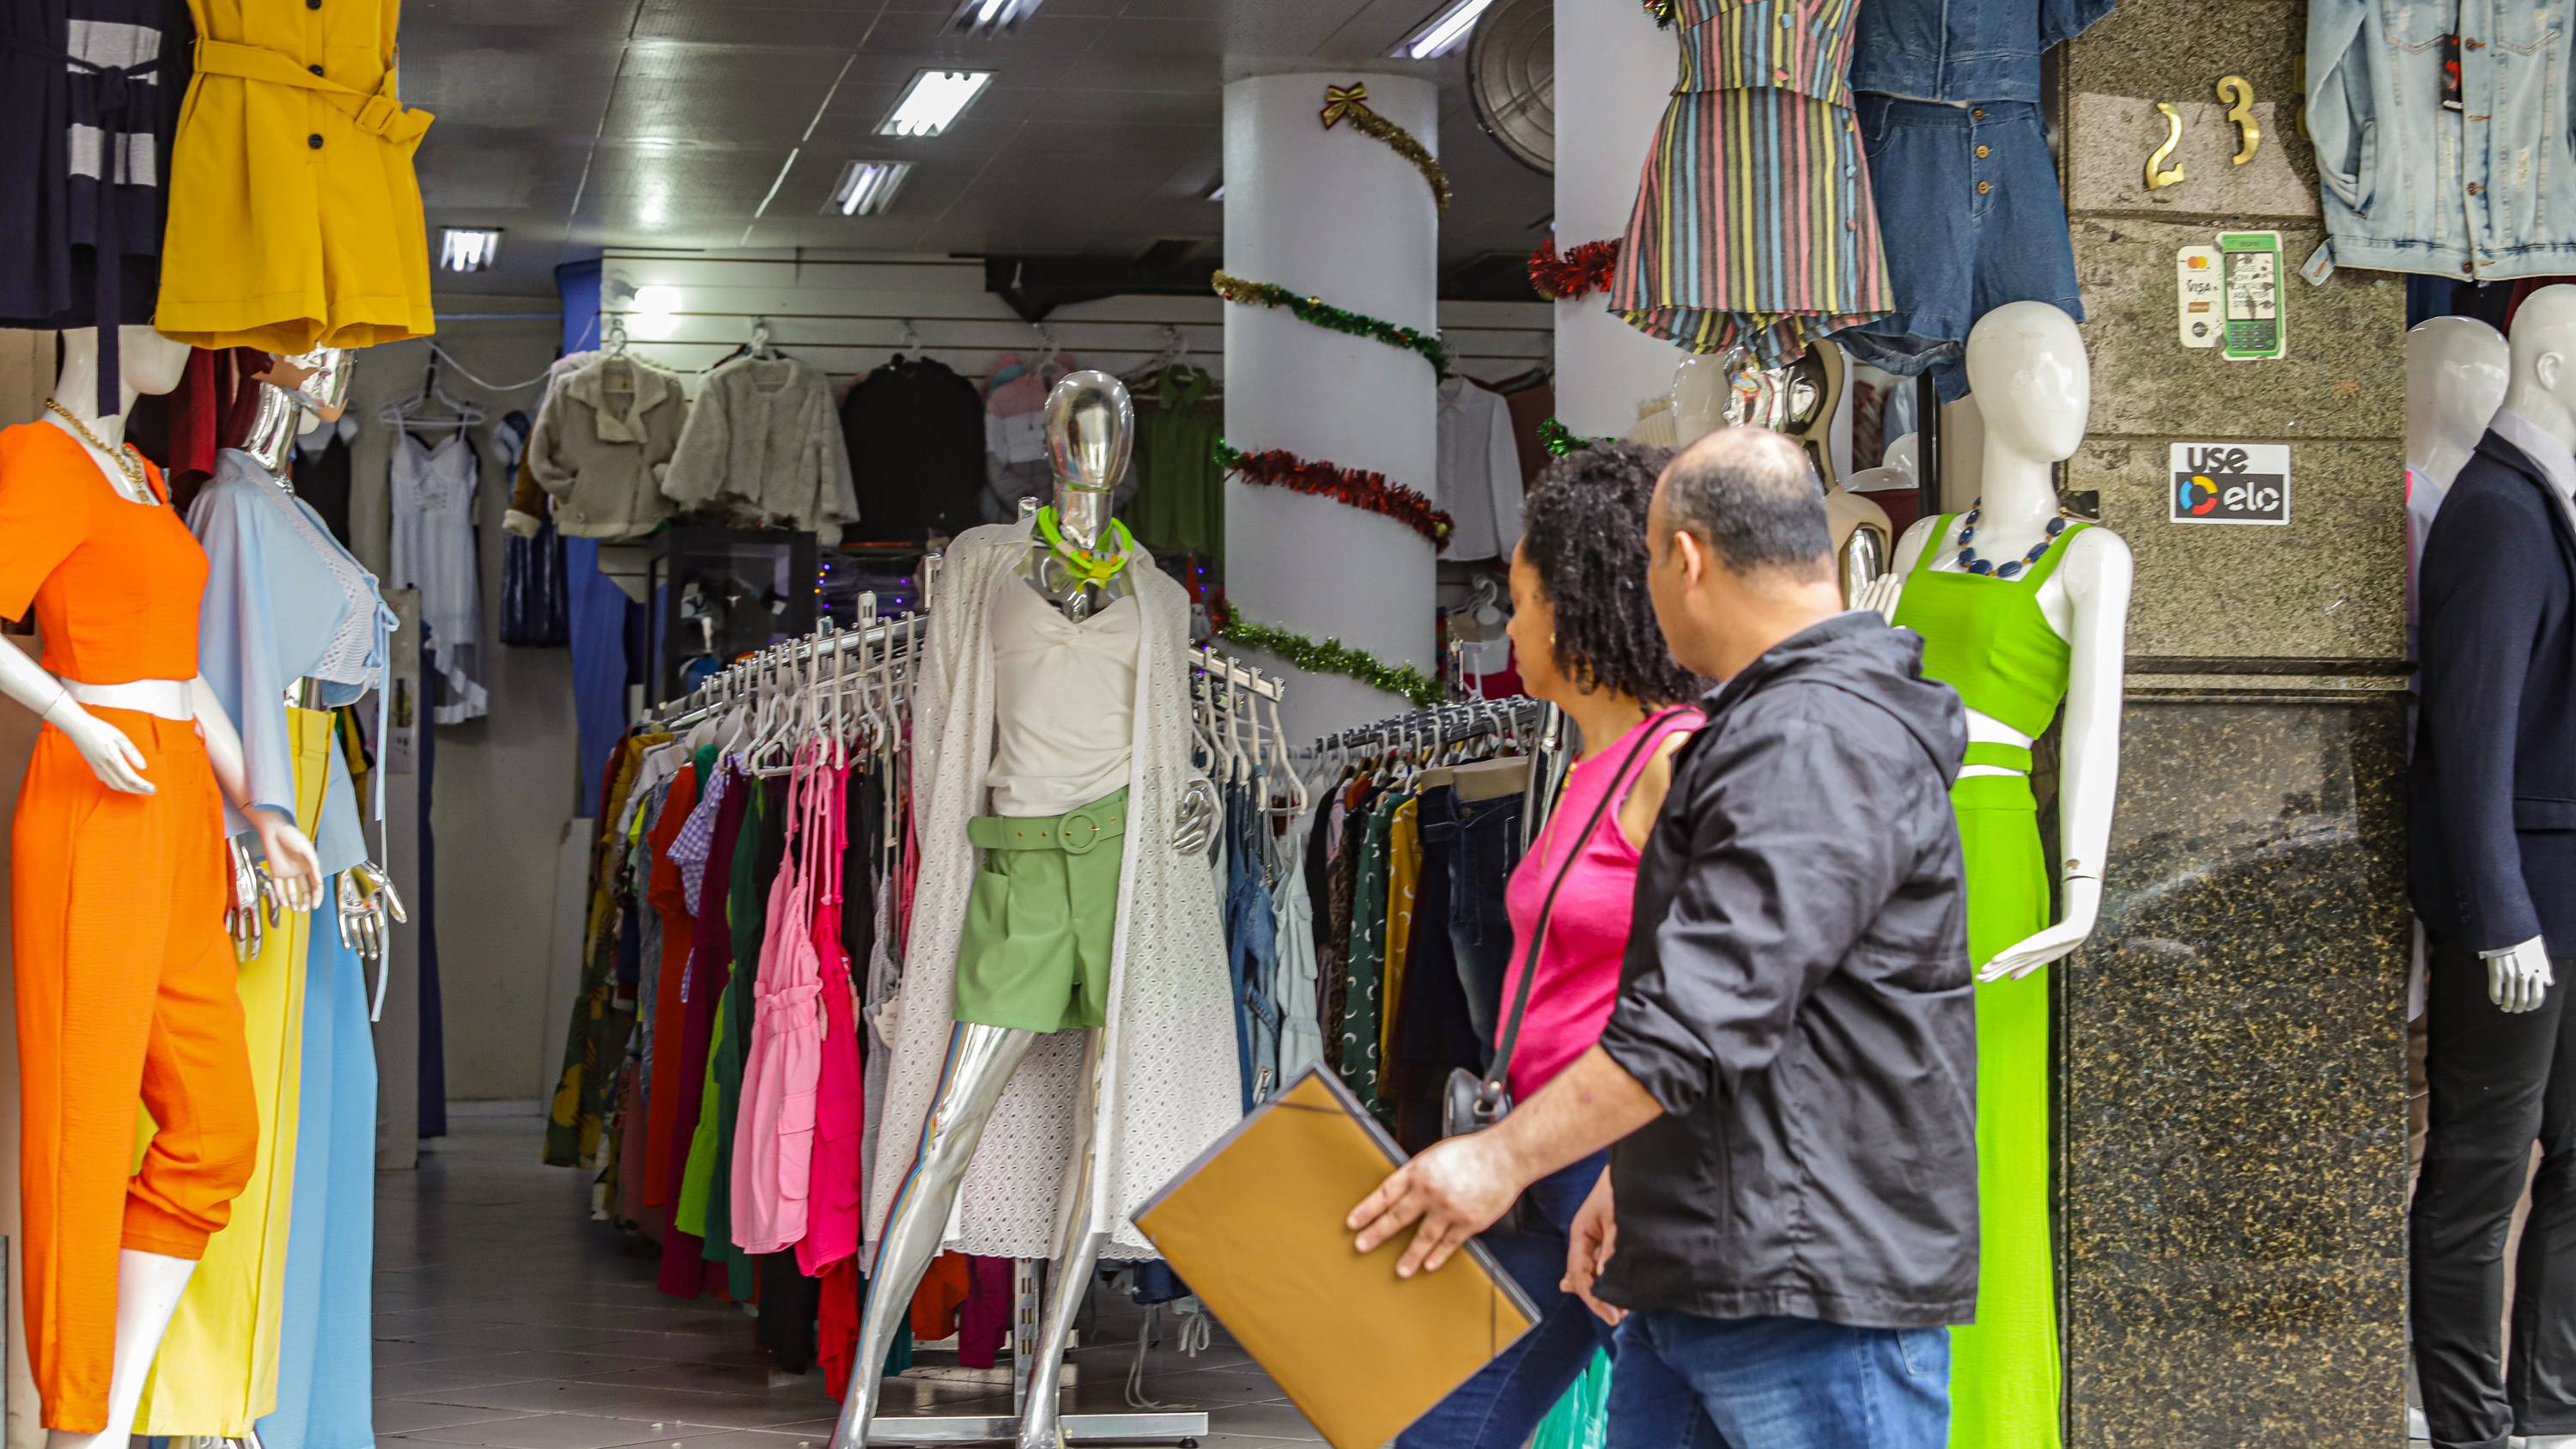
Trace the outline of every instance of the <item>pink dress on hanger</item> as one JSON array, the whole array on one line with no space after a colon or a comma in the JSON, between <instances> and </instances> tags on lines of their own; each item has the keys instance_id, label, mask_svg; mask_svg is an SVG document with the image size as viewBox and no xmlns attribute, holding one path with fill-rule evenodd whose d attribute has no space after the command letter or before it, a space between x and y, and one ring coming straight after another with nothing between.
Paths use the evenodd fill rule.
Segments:
<instances>
[{"instance_id":1,"label":"pink dress on hanger","mask_svg":"<svg viewBox=\"0 0 2576 1449\"><path fill-rule=\"evenodd\" d=\"M731 1181L732 1235L737 1246L753 1255L782 1252L806 1237L821 1054L821 975L812 929L817 865L825 832L818 808L822 789L832 773L810 748L791 781L789 817L795 829L789 863L773 882L755 994L751 1040L741 1096Z\"/></svg>"},{"instance_id":2,"label":"pink dress on hanger","mask_svg":"<svg viewBox=\"0 0 2576 1449\"><path fill-rule=\"evenodd\" d=\"M855 987L841 937L849 766L818 772L824 784L821 880L821 896L813 921L813 943L820 965L823 1025L805 1237L796 1244L799 1267L806 1276L820 1278L831 1264L857 1254L862 1232L862 1134L864 1123L864 1086Z\"/></svg>"}]
</instances>

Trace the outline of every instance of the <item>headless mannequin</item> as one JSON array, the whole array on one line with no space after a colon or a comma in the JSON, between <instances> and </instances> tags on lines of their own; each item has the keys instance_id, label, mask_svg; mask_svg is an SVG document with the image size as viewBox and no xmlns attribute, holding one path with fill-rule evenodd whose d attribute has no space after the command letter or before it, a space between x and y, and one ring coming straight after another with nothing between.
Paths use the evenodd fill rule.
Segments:
<instances>
[{"instance_id":1,"label":"headless mannequin","mask_svg":"<svg viewBox=\"0 0 2576 1449\"><path fill-rule=\"evenodd\" d=\"M249 799L239 734L202 678L98 687L58 679L18 649L0 648L0 692L35 712L73 743L104 786L127 794L155 794L140 752L120 729L86 710L75 691L104 706L167 714L183 707L201 728L218 786L239 806ZM74 439L120 496L137 505L161 506L146 484L137 484L120 457L126 413L138 395L169 393L181 379L191 349L144 326L127 326L118 335L120 412L104 417L94 411L99 387L98 337L94 328L61 333L66 357L46 420ZM48 1449L121 1449L127 1442L152 1360L196 1265L188 1259L124 1248L118 1255L116 1332L106 1425L96 1434L49 1431ZM313 846L292 824L270 810L244 809L272 864L271 877L283 902L306 909L320 900L320 870ZM236 914L257 914L254 896L236 899Z\"/></svg>"},{"instance_id":2,"label":"headless mannequin","mask_svg":"<svg viewBox=\"0 0 2576 1449\"><path fill-rule=\"evenodd\" d=\"M1039 1037L1037 1032L957 1021L940 1082L910 1171L913 1186L896 1198L869 1282L853 1377L833 1440L833 1449L861 1449L878 1407L884 1359L920 1280L941 1246L962 1177L1009 1079ZM1055 477L1055 521L1062 546L1034 530L1019 579L1078 623L1137 590L1130 564L1103 580L1085 576L1077 556L1115 549L1123 536L1109 509L1132 450L1133 412L1125 387L1104 373L1083 370L1057 381L1047 400L1045 417ZM1058 1205L1055 1260L1040 1338L1026 1366L1019 1449L1054 1449L1061 1442L1059 1396L1063 1358L1105 1239L1085 1226L1098 1164L1094 1109L1102 1058L1103 1033L1087 1031L1083 1089L1073 1105L1076 1141ZM1182 798L1173 847L1184 854L1205 850L1213 832L1215 796L1205 781L1194 781Z\"/></svg>"},{"instance_id":3,"label":"headless mannequin","mask_svg":"<svg viewBox=\"0 0 2576 1449\"><path fill-rule=\"evenodd\" d=\"M1893 532L1892 522L1879 505L1845 490L1834 469L1829 432L1843 393L1846 370L1842 352L1829 342L1818 342L1796 363L1753 376L1761 380L1750 401L1739 401L1738 378L1743 377L1731 354L1691 356L1677 367L1672 394L1673 447L1685 448L1730 422L1774 427L1803 443L1822 483L1836 554L1838 577L1846 603L1857 605L1864 590L1887 572Z\"/></svg>"},{"instance_id":4,"label":"headless mannequin","mask_svg":"<svg viewBox=\"0 0 2576 1449\"><path fill-rule=\"evenodd\" d=\"M2020 977L2071 953L2096 927L2117 778L2126 620L2133 577L2132 554L2119 536L2095 525L2067 540L2062 562L2037 591L2047 624L2072 647L2059 772L2060 916L2054 924L1999 953L1979 975L1984 982ZM1984 424L1981 520L1976 528L1978 553L1989 559L2015 559L2043 540L2060 509L2052 470L2081 446L2089 410L2089 366L2075 323L2046 302L2016 302L1994 310L1976 324L1967 342L1967 365ZM1927 547L1940 549L1932 567L1945 572L1961 568L1947 539L1934 538L1938 517L1914 524L1899 544L1891 572L1866 591L1863 605L1893 616L1905 577ZM1970 741L2030 747L2032 740L2000 722L1971 709L1967 714ZM1996 766L1968 765L1962 775L2009 773Z\"/></svg>"}]
</instances>

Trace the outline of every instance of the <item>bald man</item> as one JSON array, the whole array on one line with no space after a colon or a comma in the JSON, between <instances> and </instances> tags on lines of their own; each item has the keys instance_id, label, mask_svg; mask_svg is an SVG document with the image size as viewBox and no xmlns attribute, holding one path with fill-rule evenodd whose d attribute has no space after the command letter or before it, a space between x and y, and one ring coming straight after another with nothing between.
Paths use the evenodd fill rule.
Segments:
<instances>
[{"instance_id":1,"label":"bald man","mask_svg":"<svg viewBox=\"0 0 2576 1449\"><path fill-rule=\"evenodd\" d=\"M1949 688L1921 676L1919 640L1841 604L1824 501L1803 451L1779 433L1738 427L1710 435L1677 457L1659 481L1649 517L1652 605L1677 662L1724 683L1704 699L1709 725L1675 756L1673 786L1641 860L1633 928L1616 1008L1597 1046L1491 1130L1441 1143L1396 1172L1349 1217L1362 1252L1413 1229L1399 1273L1436 1269L1530 1183L1608 1146L1611 1165L1573 1230L1566 1283L1618 1326L1609 1431L1610 1449L1947 1449L1949 1326L1972 1320L1978 1267L1974 1129L1975 1031L1959 846L1947 791L1967 744L1963 710Z\"/></svg>"}]
</instances>

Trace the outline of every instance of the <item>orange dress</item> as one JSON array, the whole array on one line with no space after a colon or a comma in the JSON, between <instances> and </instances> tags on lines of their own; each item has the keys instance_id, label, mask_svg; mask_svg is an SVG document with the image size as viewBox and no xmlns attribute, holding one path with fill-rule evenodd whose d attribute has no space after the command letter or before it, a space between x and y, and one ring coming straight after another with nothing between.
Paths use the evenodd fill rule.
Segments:
<instances>
[{"instance_id":1,"label":"orange dress","mask_svg":"<svg viewBox=\"0 0 2576 1449\"><path fill-rule=\"evenodd\" d=\"M104 1428L114 1346L119 1248L196 1260L254 1171L259 1124L229 938L222 929L229 869L218 788L197 726L128 710L92 709L138 745L156 794L128 795L103 786L66 735L45 727L30 762L13 823L12 886L20 1088L25 1330L46 1428L87 1434ZM158 504L124 499L78 442L49 423L0 430L0 615L23 619L32 603L50 671L92 685L194 677L206 557L168 503L160 475L145 464ZM134 1111L139 1098L161 1127L131 1173Z\"/></svg>"}]
</instances>

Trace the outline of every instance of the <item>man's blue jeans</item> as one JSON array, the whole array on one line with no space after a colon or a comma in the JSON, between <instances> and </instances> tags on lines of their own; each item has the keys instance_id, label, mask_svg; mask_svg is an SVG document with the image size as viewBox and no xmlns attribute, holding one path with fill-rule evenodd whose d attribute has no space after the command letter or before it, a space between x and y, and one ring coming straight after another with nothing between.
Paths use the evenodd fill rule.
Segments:
<instances>
[{"instance_id":1,"label":"man's blue jeans","mask_svg":"<svg viewBox=\"0 0 2576 1449\"><path fill-rule=\"evenodd\" d=\"M1618 1330L1608 1426L1608 1449L1947 1449L1949 1417L1949 1346L1947 1329L1860 1329L1796 1318L1713 1319L1666 1311L1629 1314Z\"/></svg>"}]
</instances>

